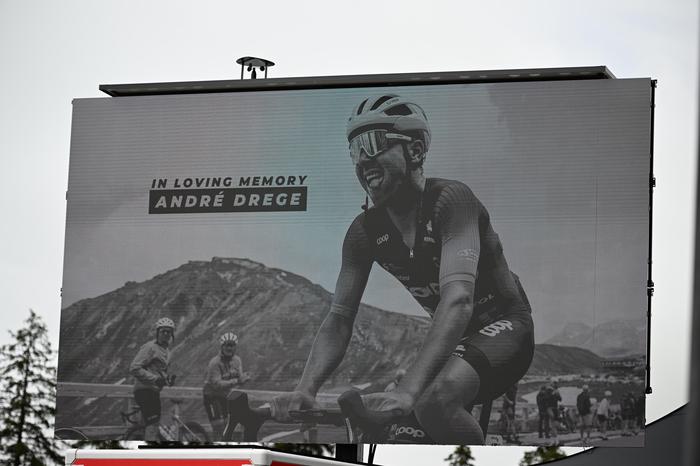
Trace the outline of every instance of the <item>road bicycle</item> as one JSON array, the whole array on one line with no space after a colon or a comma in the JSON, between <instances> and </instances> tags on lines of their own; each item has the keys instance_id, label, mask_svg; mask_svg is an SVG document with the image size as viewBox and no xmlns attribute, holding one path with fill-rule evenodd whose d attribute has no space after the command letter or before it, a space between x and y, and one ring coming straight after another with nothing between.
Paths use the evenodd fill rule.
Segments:
<instances>
[{"instance_id":1,"label":"road bicycle","mask_svg":"<svg viewBox=\"0 0 700 466\"><path fill-rule=\"evenodd\" d=\"M338 408L309 409L289 412L292 422L299 423L307 430L319 426L329 426L344 427L345 436L344 443L354 444L359 443L376 444L380 443L411 444L426 444L435 443L425 431L413 414L403 415L399 410L387 411L373 411L366 408L358 390L350 390L340 395L337 400ZM242 391L232 391L228 397L229 418L223 435L223 441L230 441L237 426L243 426L243 442L260 442L259 431L265 422L272 419L270 406L251 407L246 393ZM482 429L486 432L488 418L490 414L490 402L482 407Z\"/></svg>"},{"instance_id":2,"label":"road bicycle","mask_svg":"<svg viewBox=\"0 0 700 466\"><path fill-rule=\"evenodd\" d=\"M186 421L181 418L180 413L180 407L184 400L178 399L170 399L174 409L169 414L170 422L163 422L162 417L159 426L158 432L159 436L159 441L172 442L186 442L207 443L210 441L209 436L205 429L198 423L194 421ZM141 409L137 407L126 413L122 411L121 415L122 419L129 426L122 436L121 440L144 440L144 435L145 425L140 417Z\"/></svg>"}]
</instances>

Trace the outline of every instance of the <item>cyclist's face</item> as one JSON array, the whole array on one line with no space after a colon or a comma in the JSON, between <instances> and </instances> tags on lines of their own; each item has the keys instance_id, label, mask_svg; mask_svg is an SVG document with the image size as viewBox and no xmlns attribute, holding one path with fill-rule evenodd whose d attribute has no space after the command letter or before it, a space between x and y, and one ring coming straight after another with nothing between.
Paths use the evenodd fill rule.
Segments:
<instances>
[{"instance_id":1,"label":"cyclist's face","mask_svg":"<svg viewBox=\"0 0 700 466\"><path fill-rule=\"evenodd\" d=\"M394 144L385 151L370 159L363 151L355 167L356 171L356 175L362 186L372 200L373 204L380 205L392 197L396 192L405 178L407 171L406 161L404 155L404 144Z\"/></svg>"},{"instance_id":2,"label":"cyclist's face","mask_svg":"<svg viewBox=\"0 0 700 466\"><path fill-rule=\"evenodd\" d=\"M173 330L169 328L160 328L158 331L157 338L157 342L162 346L167 346L170 342L173 337Z\"/></svg>"},{"instance_id":3,"label":"cyclist's face","mask_svg":"<svg viewBox=\"0 0 700 466\"><path fill-rule=\"evenodd\" d=\"M222 346L222 353L227 356L232 356L236 353L237 345L234 343L227 343L223 345Z\"/></svg>"}]
</instances>

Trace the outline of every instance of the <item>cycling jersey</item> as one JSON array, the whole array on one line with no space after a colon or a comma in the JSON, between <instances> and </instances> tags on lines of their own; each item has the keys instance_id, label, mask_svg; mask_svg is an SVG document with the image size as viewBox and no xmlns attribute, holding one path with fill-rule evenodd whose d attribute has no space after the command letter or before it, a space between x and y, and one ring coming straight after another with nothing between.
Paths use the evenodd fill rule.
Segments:
<instances>
[{"instance_id":1,"label":"cycling jersey","mask_svg":"<svg viewBox=\"0 0 700 466\"><path fill-rule=\"evenodd\" d=\"M478 373L481 381L477 401L491 399L503 393L523 376L529 367L534 353L534 337L530 305L518 277L509 270L500 240L492 227L488 211L467 186L460 182L428 177L418 204L416 237L413 249L407 246L400 231L394 225L384 208L372 208L357 216L349 228L344 241L341 267L331 312L354 319L372 265L374 261L398 279L432 318L440 301L440 289L450 282L460 280L474 284L473 313L460 341L452 354L468 362Z\"/></svg>"},{"instance_id":2,"label":"cycling jersey","mask_svg":"<svg viewBox=\"0 0 700 466\"><path fill-rule=\"evenodd\" d=\"M155 341L149 341L141 347L131 364L130 369L130 373L135 377L134 391L143 389L160 392L163 386L156 383L160 379L164 384L167 377L167 372L169 363L170 353L169 349L162 347Z\"/></svg>"},{"instance_id":3,"label":"cycling jersey","mask_svg":"<svg viewBox=\"0 0 700 466\"><path fill-rule=\"evenodd\" d=\"M492 228L488 211L468 187L461 182L428 177L419 204L415 246L409 249L384 208L372 208L357 217L348 230L343 247L343 263L332 311L347 316L354 316L361 296L357 296L359 287L343 288L344 283L357 283L355 277L343 275L367 272L372 263L376 262L401 282L429 315L433 316L440 300L440 288L455 280L469 281L475 284L474 310L467 331L476 331L485 324L495 321L498 316L515 311L530 312L530 306L517 278L508 268L499 237Z\"/></svg>"},{"instance_id":4,"label":"cycling jersey","mask_svg":"<svg viewBox=\"0 0 700 466\"><path fill-rule=\"evenodd\" d=\"M243 374L242 361L236 354L231 358L224 358L220 354L211 359L207 367L203 391L205 396L221 397L225 398L228 392L240 379Z\"/></svg>"}]
</instances>

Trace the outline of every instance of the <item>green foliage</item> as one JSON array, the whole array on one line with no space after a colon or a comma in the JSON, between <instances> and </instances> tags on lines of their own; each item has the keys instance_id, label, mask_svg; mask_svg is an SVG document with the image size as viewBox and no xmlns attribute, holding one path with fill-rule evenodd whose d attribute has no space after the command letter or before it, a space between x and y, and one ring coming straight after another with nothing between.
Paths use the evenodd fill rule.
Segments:
<instances>
[{"instance_id":1,"label":"green foliage","mask_svg":"<svg viewBox=\"0 0 700 466\"><path fill-rule=\"evenodd\" d=\"M63 462L57 441L53 439L52 433L55 410L55 370L52 363L53 352L48 337L47 329L41 318L33 311L32 311L21 329L10 333L13 341L0 347L0 392L2 397L0 401L0 452L6 464L16 466L40 466Z\"/></svg>"},{"instance_id":2,"label":"green foliage","mask_svg":"<svg viewBox=\"0 0 700 466\"><path fill-rule=\"evenodd\" d=\"M449 462L449 466L474 466L474 458L469 447L464 445L457 445L454 451L444 460Z\"/></svg>"},{"instance_id":3,"label":"green foliage","mask_svg":"<svg viewBox=\"0 0 700 466\"><path fill-rule=\"evenodd\" d=\"M305 455L324 456L334 456L334 446L330 444L303 444L281 443L274 443L271 447L285 452Z\"/></svg>"},{"instance_id":4,"label":"green foliage","mask_svg":"<svg viewBox=\"0 0 700 466\"><path fill-rule=\"evenodd\" d=\"M548 462L557 459L566 457L566 454L558 447L552 446L550 447L539 447L535 450L525 452L523 457L520 462L520 466L529 466Z\"/></svg>"}]
</instances>

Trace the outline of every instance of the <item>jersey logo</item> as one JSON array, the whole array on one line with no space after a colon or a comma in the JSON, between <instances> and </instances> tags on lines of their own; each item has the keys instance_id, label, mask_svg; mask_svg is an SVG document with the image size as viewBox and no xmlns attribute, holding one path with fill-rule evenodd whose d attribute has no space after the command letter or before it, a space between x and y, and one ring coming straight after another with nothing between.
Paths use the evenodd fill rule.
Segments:
<instances>
[{"instance_id":1,"label":"jersey logo","mask_svg":"<svg viewBox=\"0 0 700 466\"><path fill-rule=\"evenodd\" d=\"M430 235L432 235L433 231L432 224L431 220L429 220L426 225L426 232Z\"/></svg>"},{"instance_id":2,"label":"jersey logo","mask_svg":"<svg viewBox=\"0 0 700 466\"><path fill-rule=\"evenodd\" d=\"M389 239L389 234L387 233L381 236L376 239L376 243L378 246L388 241Z\"/></svg>"},{"instance_id":3,"label":"jersey logo","mask_svg":"<svg viewBox=\"0 0 700 466\"><path fill-rule=\"evenodd\" d=\"M495 297L493 294L490 293L486 296L481 298L477 301L477 305L481 305L485 304L490 301L496 298Z\"/></svg>"},{"instance_id":4,"label":"jersey logo","mask_svg":"<svg viewBox=\"0 0 700 466\"><path fill-rule=\"evenodd\" d=\"M398 427L395 423L391 428L391 430L394 430L394 438L399 436L404 435L415 438L424 438L426 433L421 429L415 428L411 426L402 426ZM393 439L396 440L396 438Z\"/></svg>"},{"instance_id":5,"label":"jersey logo","mask_svg":"<svg viewBox=\"0 0 700 466\"><path fill-rule=\"evenodd\" d=\"M513 323L507 320L500 320L486 326L478 332L486 336L493 337L497 335L502 331L506 330L513 331Z\"/></svg>"}]
</instances>

